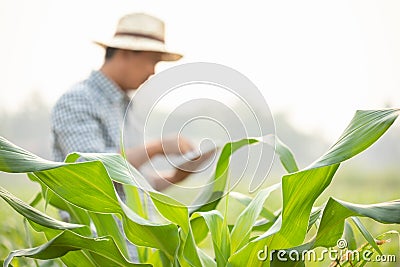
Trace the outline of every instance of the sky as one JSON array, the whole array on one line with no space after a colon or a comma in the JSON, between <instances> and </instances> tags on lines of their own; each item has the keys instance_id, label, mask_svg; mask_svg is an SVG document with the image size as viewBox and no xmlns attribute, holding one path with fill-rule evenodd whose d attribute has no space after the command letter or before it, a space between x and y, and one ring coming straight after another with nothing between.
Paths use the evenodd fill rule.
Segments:
<instances>
[{"instance_id":1,"label":"sky","mask_svg":"<svg viewBox=\"0 0 400 267\"><path fill-rule=\"evenodd\" d=\"M235 69L250 79L263 94L273 114L286 111L292 123L302 131L320 135L331 141L338 137L357 109L370 109L400 106L400 1L341 0L335 1L208 1L148 1L120 0L106 1L0 0L0 99L0 109L12 112L24 108L25 100L37 91L45 103L52 106L60 95L76 82L85 78L91 71L100 67L103 59L103 50L91 41L107 39L113 35L117 21L121 16L131 12L145 12L159 17L166 22L166 42L169 49L184 54L184 58L178 62L158 64L157 71L161 71L180 64L195 62L210 62L222 64Z\"/></svg>"}]
</instances>

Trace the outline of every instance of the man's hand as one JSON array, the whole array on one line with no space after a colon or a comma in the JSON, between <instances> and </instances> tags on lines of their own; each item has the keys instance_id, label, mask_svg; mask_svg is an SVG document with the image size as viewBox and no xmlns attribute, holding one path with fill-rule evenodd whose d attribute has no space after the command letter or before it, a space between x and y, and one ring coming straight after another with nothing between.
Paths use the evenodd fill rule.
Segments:
<instances>
[{"instance_id":1,"label":"man's hand","mask_svg":"<svg viewBox=\"0 0 400 267\"><path fill-rule=\"evenodd\" d=\"M137 168L139 167L154 156L159 155L179 155L183 157L192 151L194 155L197 155L191 143L185 138L179 135L171 135L161 140L149 142L145 146L127 150L126 153L128 160L133 166ZM189 159L186 158L183 164L176 166L174 171L170 172L159 172L149 175L150 181L151 179L156 190L162 190L172 184L179 183L193 173L197 171L199 166L216 153L216 150L211 150Z\"/></svg>"},{"instance_id":2,"label":"man's hand","mask_svg":"<svg viewBox=\"0 0 400 267\"><path fill-rule=\"evenodd\" d=\"M216 150L211 150L202 154L197 157L193 158L178 166L177 166L173 172L162 172L157 175L152 175L152 181L153 179L155 189L160 191L166 188L172 184L175 184L180 182L187 178L191 174L197 171L199 166L205 162L213 156L215 159L216 154Z\"/></svg>"},{"instance_id":3,"label":"man's hand","mask_svg":"<svg viewBox=\"0 0 400 267\"><path fill-rule=\"evenodd\" d=\"M138 168L152 158L157 155L166 155L173 154L182 155L194 150L193 147L189 141L185 138L179 135L172 135L167 137L162 140L156 140L146 143L145 146L140 146L124 150L128 161L136 168Z\"/></svg>"},{"instance_id":4,"label":"man's hand","mask_svg":"<svg viewBox=\"0 0 400 267\"><path fill-rule=\"evenodd\" d=\"M185 138L180 135L172 135L174 136L169 136L161 140L161 148L162 154L166 155L175 154L183 155L194 150L194 149L191 143Z\"/></svg>"}]
</instances>

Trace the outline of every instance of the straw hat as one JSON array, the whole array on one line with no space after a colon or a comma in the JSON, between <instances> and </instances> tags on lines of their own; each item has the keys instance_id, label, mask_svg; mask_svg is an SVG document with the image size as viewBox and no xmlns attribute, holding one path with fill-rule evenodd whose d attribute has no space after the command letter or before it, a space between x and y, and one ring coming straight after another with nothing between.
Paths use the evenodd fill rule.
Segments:
<instances>
[{"instance_id":1,"label":"straw hat","mask_svg":"<svg viewBox=\"0 0 400 267\"><path fill-rule=\"evenodd\" d=\"M175 61L180 59L183 55L173 52L167 51L165 44L165 29L164 22L157 18L143 13L135 13L126 15L120 19L117 25L115 34L109 41L93 41L97 44L103 47L108 47L138 51L152 51L159 52L162 54L161 61Z\"/></svg>"}]
</instances>

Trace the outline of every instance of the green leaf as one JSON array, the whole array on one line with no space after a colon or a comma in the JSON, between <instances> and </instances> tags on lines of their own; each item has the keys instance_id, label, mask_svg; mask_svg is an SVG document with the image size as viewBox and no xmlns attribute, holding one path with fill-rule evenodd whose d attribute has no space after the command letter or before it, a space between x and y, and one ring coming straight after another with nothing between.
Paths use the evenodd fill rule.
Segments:
<instances>
[{"instance_id":1,"label":"green leaf","mask_svg":"<svg viewBox=\"0 0 400 267\"><path fill-rule=\"evenodd\" d=\"M144 218L148 218L148 213L146 209L146 204L148 203L143 203L141 196L140 198L139 188L130 185L124 184L123 186L126 199L126 203L129 208L130 208L139 215ZM143 198L145 198L146 197L142 190Z\"/></svg>"},{"instance_id":2,"label":"green leaf","mask_svg":"<svg viewBox=\"0 0 400 267\"><path fill-rule=\"evenodd\" d=\"M355 250L357 247L356 241L355 237L354 232L350 224L346 221L345 222L344 232L342 238L342 239L346 240L347 244L347 248L351 250Z\"/></svg>"},{"instance_id":3,"label":"green leaf","mask_svg":"<svg viewBox=\"0 0 400 267\"><path fill-rule=\"evenodd\" d=\"M72 224L64 222L59 221L30 206L7 191L4 188L0 187L0 196L16 211L28 219L46 227L54 229L73 229L77 228L84 227L84 225Z\"/></svg>"},{"instance_id":4,"label":"green leaf","mask_svg":"<svg viewBox=\"0 0 400 267\"><path fill-rule=\"evenodd\" d=\"M213 267L217 267L217 264L214 259L213 259L204 252L202 250L198 249L198 254L200 258L202 264L201 266Z\"/></svg>"},{"instance_id":5,"label":"green leaf","mask_svg":"<svg viewBox=\"0 0 400 267\"><path fill-rule=\"evenodd\" d=\"M160 214L173 223L165 224L150 222L121 203L112 184L111 179L126 184L147 189L146 181L135 180L132 176L143 177L137 173L133 175L129 167L121 168L122 164L120 155L113 155L112 159L104 155L103 163L97 161L82 163L57 163L44 160L13 145L4 139L0 139L0 170L11 172L34 172L42 184L71 205L75 205L93 212L109 214L117 213L121 216L126 234L136 244L160 249L159 255L163 255L175 264L179 264L176 257L182 257L180 246L185 245L194 256L197 249L194 243L201 241L205 232L195 230L191 232L191 226L202 222L192 217L193 223L189 224L187 211L168 197L149 188L153 199ZM224 221L220 223L217 215L206 215L207 219L202 217L212 236L217 263L221 265L246 266L259 266L265 264L257 259L257 252L268 244L269 249L279 249L299 246L303 243L310 225L314 219L312 215L312 207L318 197L329 185L340 163L356 155L374 143L390 126L398 116L398 109L386 109L388 110L358 111L345 131L336 143L322 157L305 169L298 171L293 155L290 151L275 149L280 154L282 163L289 173L282 178L283 207L281 215L265 233L247 243L240 240L239 233L243 233L247 241L248 223L243 220L243 229L235 231L235 240L240 244L235 248L241 248L231 255L229 231ZM391 214L388 218L386 212L400 210L395 202L369 207L333 200L327 203L323 213L314 245L334 244L342 236L345 219L350 216L366 216L382 222L389 223L397 220L398 213ZM215 174L210 184L198 197L191 208L190 214L197 210L206 211L215 209L224 193L228 177L228 171L231 154L242 146L257 142L257 139L245 139L225 145L218 161ZM262 209L257 205L253 210L249 211L251 222L250 231ZM331 216L330 212L336 212L339 218L331 222L327 219ZM97 261L104 256L91 255L92 260ZM75 161L78 155L72 155L70 160ZM198 252L200 262L203 258L202 252ZM91 160L99 160L95 154ZM178 226L182 227L178 236ZM65 192L71 188L71 192ZM182 261L182 265L188 264Z\"/></svg>"},{"instance_id":6,"label":"green leaf","mask_svg":"<svg viewBox=\"0 0 400 267\"><path fill-rule=\"evenodd\" d=\"M299 245L303 242L308 228L310 215L314 202L330 183L339 165L337 164L331 166L297 172L283 177L282 184L283 198L282 225L280 231L276 234L273 237L270 245L271 249L280 248L286 248Z\"/></svg>"},{"instance_id":7,"label":"green leaf","mask_svg":"<svg viewBox=\"0 0 400 267\"><path fill-rule=\"evenodd\" d=\"M214 175L204 188L204 189L193 202L190 206L189 211L190 215L191 214L196 211L207 211L215 209L217 205L223 196L225 189L227 181L230 158L232 154L243 146L253 144L259 141L255 139L243 139L241 140L232 142L225 144L222 150L219 158L217 163Z\"/></svg>"},{"instance_id":8,"label":"green leaf","mask_svg":"<svg viewBox=\"0 0 400 267\"><path fill-rule=\"evenodd\" d=\"M96 229L97 235L99 236L103 236L110 235L113 237L114 241L118 247L125 257L129 258L129 256L126 241L116 221L117 218L110 214L91 213L90 216Z\"/></svg>"},{"instance_id":9,"label":"green leaf","mask_svg":"<svg viewBox=\"0 0 400 267\"><path fill-rule=\"evenodd\" d=\"M67 162L71 162L79 157L81 157L86 160L101 161L110 177L114 181L124 184L125 187L132 191L133 196L135 200L139 200L139 194L138 190L146 190L149 194L154 202L154 204L163 217L172 222L182 227L187 234L189 221L187 208L183 204L168 196L156 191L149 185L147 181L138 170L137 170L118 154L105 154L100 153L96 154L92 153L73 153L68 156L66 160ZM144 214L146 210L135 207L139 212L138 214Z\"/></svg>"},{"instance_id":10,"label":"green leaf","mask_svg":"<svg viewBox=\"0 0 400 267\"><path fill-rule=\"evenodd\" d=\"M162 216L171 222L182 227L185 234L183 242L185 242L189 229L189 217L187 208L181 203L163 194L156 191L148 184L146 179L120 155L116 154L103 154L81 153L73 153L68 156L66 161L71 162L80 157L86 160L101 160L110 176L113 180L123 184L129 197L134 199L130 201L133 206L134 210L138 212L137 214L144 218L146 217L147 210L140 205L139 190L146 190L152 199L155 206ZM171 243L170 241L167 251L170 258L175 257L177 252L176 247L174 248L170 245L174 245L178 246L179 240L178 241L177 226L159 225L153 231L163 231L165 236L170 236ZM157 248L165 247L164 242L157 242ZM134 226L129 224L123 224L130 229L134 229ZM139 218L130 211L129 214L138 220ZM128 238L135 243L131 238L135 238L128 233L127 234ZM157 234L160 237L164 235ZM164 233L169 230L168 234ZM131 202L135 200L135 204Z\"/></svg>"},{"instance_id":11,"label":"green leaf","mask_svg":"<svg viewBox=\"0 0 400 267\"><path fill-rule=\"evenodd\" d=\"M198 254L197 248L195 245L195 243L193 235L191 231L190 231L188 235L183 237L184 240L185 238L185 241L183 249L183 254L182 252L185 262L186 262L190 264L190 266L197 266L201 267L202 265L200 258Z\"/></svg>"},{"instance_id":12,"label":"green leaf","mask_svg":"<svg viewBox=\"0 0 400 267\"><path fill-rule=\"evenodd\" d=\"M271 221L267 219L260 219L255 222L252 229L253 232L257 231L260 232L264 232L266 231L273 225L274 221ZM233 229L233 226L232 227Z\"/></svg>"},{"instance_id":13,"label":"green leaf","mask_svg":"<svg viewBox=\"0 0 400 267\"><path fill-rule=\"evenodd\" d=\"M42 191L41 193L46 202L59 209L71 212L71 205L69 204L64 200L55 194L43 183L42 183L38 177L36 177L34 173L28 173L27 175L31 181L38 183L41 187ZM82 224L89 225L89 220L90 220L88 216L86 216L86 219L81 221L81 220L74 221ZM82 220L84 216L82 213ZM84 211L81 208L80 211Z\"/></svg>"},{"instance_id":14,"label":"green leaf","mask_svg":"<svg viewBox=\"0 0 400 267\"><path fill-rule=\"evenodd\" d=\"M337 200L331 198L328 202L323 212L321 223L316 236L311 242L299 246L286 249L287 251L296 250L301 254L303 250L310 250L319 246L326 247L334 247L340 239L341 235L343 232L343 225L346 218L356 215L357 216L364 216L368 214L368 217L374 219L379 219L380 222L387 223L392 223L397 221L400 219L398 210L400 206L398 201L389 202L370 205L359 205ZM350 234L348 229L344 237L347 242L347 248L352 250L356 249L354 234ZM376 249L377 245L372 237L367 237L370 247ZM363 225L363 231L367 231L365 235L370 235ZM348 222L346 228L349 228Z\"/></svg>"},{"instance_id":15,"label":"green leaf","mask_svg":"<svg viewBox=\"0 0 400 267\"><path fill-rule=\"evenodd\" d=\"M372 262L370 261L376 259L373 257L376 252L373 248L370 243L366 243L356 250L351 253L349 257L345 258L340 262L341 266L363 266ZM399 233L396 231L389 231L376 237L376 239L380 245L386 245L388 242L392 248L393 246L393 252L399 252ZM385 253L386 259L392 258L390 259L392 260L385 263L389 264L391 263L395 265L397 258L397 253L391 254ZM397 239L397 244L393 244L391 243ZM346 264L349 263L349 265Z\"/></svg>"},{"instance_id":16,"label":"green leaf","mask_svg":"<svg viewBox=\"0 0 400 267\"><path fill-rule=\"evenodd\" d=\"M371 246L381 255L382 255L382 253L375 241L375 240L373 237L362 223L357 217L351 217L352 220L355 224L364 237Z\"/></svg>"},{"instance_id":17,"label":"green leaf","mask_svg":"<svg viewBox=\"0 0 400 267\"><path fill-rule=\"evenodd\" d=\"M125 233L129 240L135 244L141 246L146 246L161 249L169 256L171 260L175 257L179 243L178 229L176 225L172 224L161 224L152 222L142 218L120 202L117 196L111 180L106 169L103 164L99 161L64 164L59 165L56 167L50 162L47 166L33 157L24 160L26 168L19 167L18 171L27 172L37 169L34 164L40 164L41 170L34 172L36 178L57 195L68 202L74 205L92 212L111 214L119 214L122 218ZM28 153L21 149L15 149L11 143L7 142L2 142L3 149L0 155L8 159L14 157L17 159L25 158L23 156ZM9 170L9 166L1 170L5 171ZM170 242L165 242L166 237ZM0 164L0 168L5 166ZM44 169L47 167L51 169Z\"/></svg>"},{"instance_id":18,"label":"green leaf","mask_svg":"<svg viewBox=\"0 0 400 267\"><path fill-rule=\"evenodd\" d=\"M182 227L185 234L189 233L189 216L187 207L181 203L175 200L168 196L161 194L157 192L149 192L154 204L157 209L162 215L166 219Z\"/></svg>"},{"instance_id":19,"label":"green leaf","mask_svg":"<svg viewBox=\"0 0 400 267\"><path fill-rule=\"evenodd\" d=\"M106 154L74 153L67 156L67 161L75 160L78 155L86 160L101 160L110 176L112 180L122 183L127 190L128 196L133 197L136 202L131 204L138 213L132 213L130 210L128 213L134 221L141 221L139 217L145 218L147 212L143 206L137 207L141 204L139 194L139 190L146 190L152 199L155 206L160 213L164 218L177 225L181 226L185 234L183 242L185 242L189 229L189 217L187 208L181 203L163 194L156 191L149 185L144 177L118 154ZM156 241L158 249L164 248L170 258L175 258L179 241L176 226L159 224L155 225L151 223L147 225L152 228L155 236L167 238L171 241L167 246L164 242ZM129 223L123 225L132 231L137 227ZM135 243L134 238L137 240L138 236L135 237L129 233L126 233L129 239ZM145 245L144 240L141 240L141 246ZM142 221L146 225L149 221ZM147 244L147 246L154 247L154 245ZM124 208L126 214L128 209ZM152 233L148 232L149 236Z\"/></svg>"},{"instance_id":20,"label":"green leaf","mask_svg":"<svg viewBox=\"0 0 400 267\"><path fill-rule=\"evenodd\" d=\"M79 262L80 263L85 266L98 266L89 251L79 250L75 250L77 251L71 251L69 252L65 255L59 258L68 266L77 266ZM47 240L50 240L61 234L61 230L56 230L45 227L28 220L28 221L33 229L38 232L43 232L45 235ZM83 235L79 232L77 231L73 231L77 234L82 236ZM92 234L88 226L86 229L89 231L90 235ZM84 234L88 234L86 233L84 232Z\"/></svg>"},{"instance_id":21,"label":"green leaf","mask_svg":"<svg viewBox=\"0 0 400 267\"><path fill-rule=\"evenodd\" d=\"M35 176L54 192L62 198L75 205L90 211L102 213L122 213L115 191L111 181L108 177L107 173L103 165L100 161L92 161L66 165L55 169L43 170L39 172L34 172Z\"/></svg>"},{"instance_id":22,"label":"green leaf","mask_svg":"<svg viewBox=\"0 0 400 267\"><path fill-rule=\"evenodd\" d=\"M228 227L224 224L222 215L216 209L211 211L203 212L196 212L191 216L191 220L194 220L198 218L204 219L196 222L199 223L204 221L204 222L208 229L211 234L216 261L218 266L225 266L227 262L230 255L230 245L229 232Z\"/></svg>"},{"instance_id":23,"label":"green leaf","mask_svg":"<svg viewBox=\"0 0 400 267\"><path fill-rule=\"evenodd\" d=\"M0 136L0 171L11 173L21 173L32 172L47 169L55 168L64 165L64 163L54 162L43 159L13 144L4 138Z\"/></svg>"},{"instance_id":24,"label":"green leaf","mask_svg":"<svg viewBox=\"0 0 400 267\"><path fill-rule=\"evenodd\" d=\"M175 256L173 257L178 259L182 265L184 263L181 261L190 262L193 266L197 266L200 262L199 256L197 250L193 236L192 229L190 228L188 208L181 203L175 200L170 197L152 190L149 194L152 200L154 205L159 212L164 218L173 223L180 226L180 235L181 241L180 250L175 251Z\"/></svg>"},{"instance_id":25,"label":"green leaf","mask_svg":"<svg viewBox=\"0 0 400 267\"><path fill-rule=\"evenodd\" d=\"M262 242L250 242L240 250L230 256L227 266L233 267L238 266L268 266L269 264L269 260L263 261L259 260L258 253L261 251L266 251L266 245Z\"/></svg>"},{"instance_id":26,"label":"green leaf","mask_svg":"<svg viewBox=\"0 0 400 267\"><path fill-rule=\"evenodd\" d=\"M149 193L155 206L162 216L166 219L174 223L180 227L180 237L181 241L180 248L176 253L175 258L178 258L180 264L188 263L193 266L201 266L198 250L194 239L192 230L190 226L189 219L189 215L187 207L181 203L167 196L154 191Z\"/></svg>"},{"instance_id":27,"label":"green leaf","mask_svg":"<svg viewBox=\"0 0 400 267\"><path fill-rule=\"evenodd\" d=\"M194 219L193 214L190 220L191 227L195 241L196 244L200 244L207 236L209 232L208 226L207 225L202 217L195 217Z\"/></svg>"},{"instance_id":28,"label":"green leaf","mask_svg":"<svg viewBox=\"0 0 400 267\"><path fill-rule=\"evenodd\" d=\"M130 241L136 245L157 248L165 252L170 259L171 260L176 256L179 244L178 226L171 224L161 224L149 221L141 217L135 213L122 203L121 203L124 213L121 214L125 234ZM165 242L166 239L169 242Z\"/></svg>"},{"instance_id":29,"label":"green leaf","mask_svg":"<svg viewBox=\"0 0 400 267\"><path fill-rule=\"evenodd\" d=\"M394 108L389 110L357 111L351 122L337 142L318 160L303 171L298 172L284 176L282 180L283 201L282 222L282 228L274 237L270 245L273 247L284 248L298 245L303 242L306 232L310 213L313 204L318 197L326 188L330 183L340 163L354 156L364 150L375 142L392 124L397 117L399 111Z\"/></svg>"},{"instance_id":30,"label":"green leaf","mask_svg":"<svg viewBox=\"0 0 400 267\"><path fill-rule=\"evenodd\" d=\"M3 260L0 260L0 266L7 266L5 265ZM10 267L14 267L10 262L8 266Z\"/></svg>"},{"instance_id":31,"label":"green leaf","mask_svg":"<svg viewBox=\"0 0 400 267\"><path fill-rule=\"evenodd\" d=\"M42 199L43 198L41 192L38 192L35 197L29 204L31 207L34 207L39 204L39 203Z\"/></svg>"},{"instance_id":32,"label":"green leaf","mask_svg":"<svg viewBox=\"0 0 400 267\"><path fill-rule=\"evenodd\" d=\"M239 216L237 220L231 233L231 249L233 254L235 252L249 242L250 235L253 226L260 214L263 208L264 203L271 193L280 187L280 183L279 183L262 190L261 190Z\"/></svg>"},{"instance_id":33,"label":"green leaf","mask_svg":"<svg viewBox=\"0 0 400 267\"><path fill-rule=\"evenodd\" d=\"M314 224L316 224L319 219L320 219L322 211L322 207L317 207L319 208L313 208L312 212L311 213L308 225L307 233L309 231Z\"/></svg>"},{"instance_id":34,"label":"green leaf","mask_svg":"<svg viewBox=\"0 0 400 267\"><path fill-rule=\"evenodd\" d=\"M154 266L171 266L171 262L168 258L162 251L158 250L156 250L150 257L148 263L153 265Z\"/></svg>"},{"instance_id":35,"label":"green leaf","mask_svg":"<svg viewBox=\"0 0 400 267\"><path fill-rule=\"evenodd\" d=\"M241 204L246 207L250 204L253 199L253 198L250 197L244 194L237 192L230 192L229 195L232 198L236 200ZM264 207L263 207L261 211L260 215L269 221L274 221L276 218L276 216L270 211Z\"/></svg>"},{"instance_id":36,"label":"green leaf","mask_svg":"<svg viewBox=\"0 0 400 267\"><path fill-rule=\"evenodd\" d=\"M318 230L314 247L322 246L325 247L330 247L335 246L337 241L341 238L343 232L345 219L349 217L356 216L368 217L377 221L384 223L400 223L400 201L394 201L375 204L365 205L355 204L346 202L332 198L330 198L323 212L320 226Z\"/></svg>"},{"instance_id":37,"label":"green leaf","mask_svg":"<svg viewBox=\"0 0 400 267\"><path fill-rule=\"evenodd\" d=\"M351 122L337 142L319 159L304 170L289 174L284 176L282 180L283 207L282 212L282 224L278 232L273 235L270 230L266 233L252 241L236 254L230 262L236 264L240 262L239 258L256 259L255 253L258 253L251 248L257 247L254 243L261 244L259 247L266 245L271 249L283 249L297 246L303 243L307 232L312 207L315 201L319 196L329 185L340 163L358 154L367 148L382 136L393 123L398 115L399 109L384 109L386 110L357 111ZM253 261L248 261L248 264L254 266L261 266L258 260ZM342 223L339 236L335 236L335 242L340 238L343 230L343 225Z\"/></svg>"},{"instance_id":38,"label":"green leaf","mask_svg":"<svg viewBox=\"0 0 400 267\"><path fill-rule=\"evenodd\" d=\"M66 254L60 258L65 265L68 266L80 266L91 267L89 266L97 267L98 265L90 254L90 252L81 250L76 250L78 251L70 251Z\"/></svg>"},{"instance_id":39,"label":"green leaf","mask_svg":"<svg viewBox=\"0 0 400 267\"><path fill-rule=\"evenodd\" d=\"M393 123L399 115L399 109L385 109L381 110L358 110L350 123L338 140L325 154L308 168L316 168L342 162L358 154L366 149L378 140L387 130Z\"/></svg>"},{"instance_id":40,"label":"green leaf","mask_svg":"<svg viewBox=\"0 0 400 267\"><path fill-rule=\"evenodd\" d=\"M122 184L132 185L138 187L147 191L155 191L141 173L125 160L120 154L110 153L79 153L75 152L68 155L65 162L75 162L79 157L84 159L88 161L101 161L105 167L111 179Z\"/></svg>"},{"instance_id":41,"label":"green leaf","mask_svg":"<svg viewBox=\"0 0 400 267\"><path fill-rule=\"evenodd\" d=\"M267 135L261 138L260 141L264 142L274 147L275 151L278 155L281 163L285 170L289 173L297 172L299 169L292 151L291 152L290 148L279 139L278 136L274 135L270 134L272 135Z\"/></svg>"},{"instance_id":42,"label":"green leaf","mask_svg":"<svg viewBox=\"0 0 400 267\"><path fill-rule=\"evenodd\" d=\"M75 251L83 249L87 250L96 255L100 256L105 262L102 263L105 265L110 264L114 266L151 266L144 264L135 264L128 261L126 259L121 253L115 244L112 238L108 236L96 238L90 238L81 236L68 230L66 230L48 242L38 247L19 250L11 252L5 260L4 265L7 266L13 258L22 256L35 258L38 259L51 259L60 257L71 251Z\"/></svg>"}]
</instances>

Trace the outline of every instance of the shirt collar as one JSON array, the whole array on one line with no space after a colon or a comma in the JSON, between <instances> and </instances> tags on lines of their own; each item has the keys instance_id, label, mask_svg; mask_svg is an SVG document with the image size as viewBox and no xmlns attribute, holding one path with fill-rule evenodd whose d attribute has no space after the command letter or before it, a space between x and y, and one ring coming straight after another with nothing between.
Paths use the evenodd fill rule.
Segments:
<instances>
[{"instance_id":1,"label":"shirt collar","mask_svg":"<svg viewBox=\"0 0 400 267\"><path fill-rule=\"evenodd\" d=\"M123 103L127 102L129 103L130 98L128 97L126 93L125 94L116 83L104 75L101 71L97 70L96 71L92 71L92 72L89 78L89 81L94 83L99 90L101 90L101 93L112 103Z\"/></svg>"}]
</instances>

